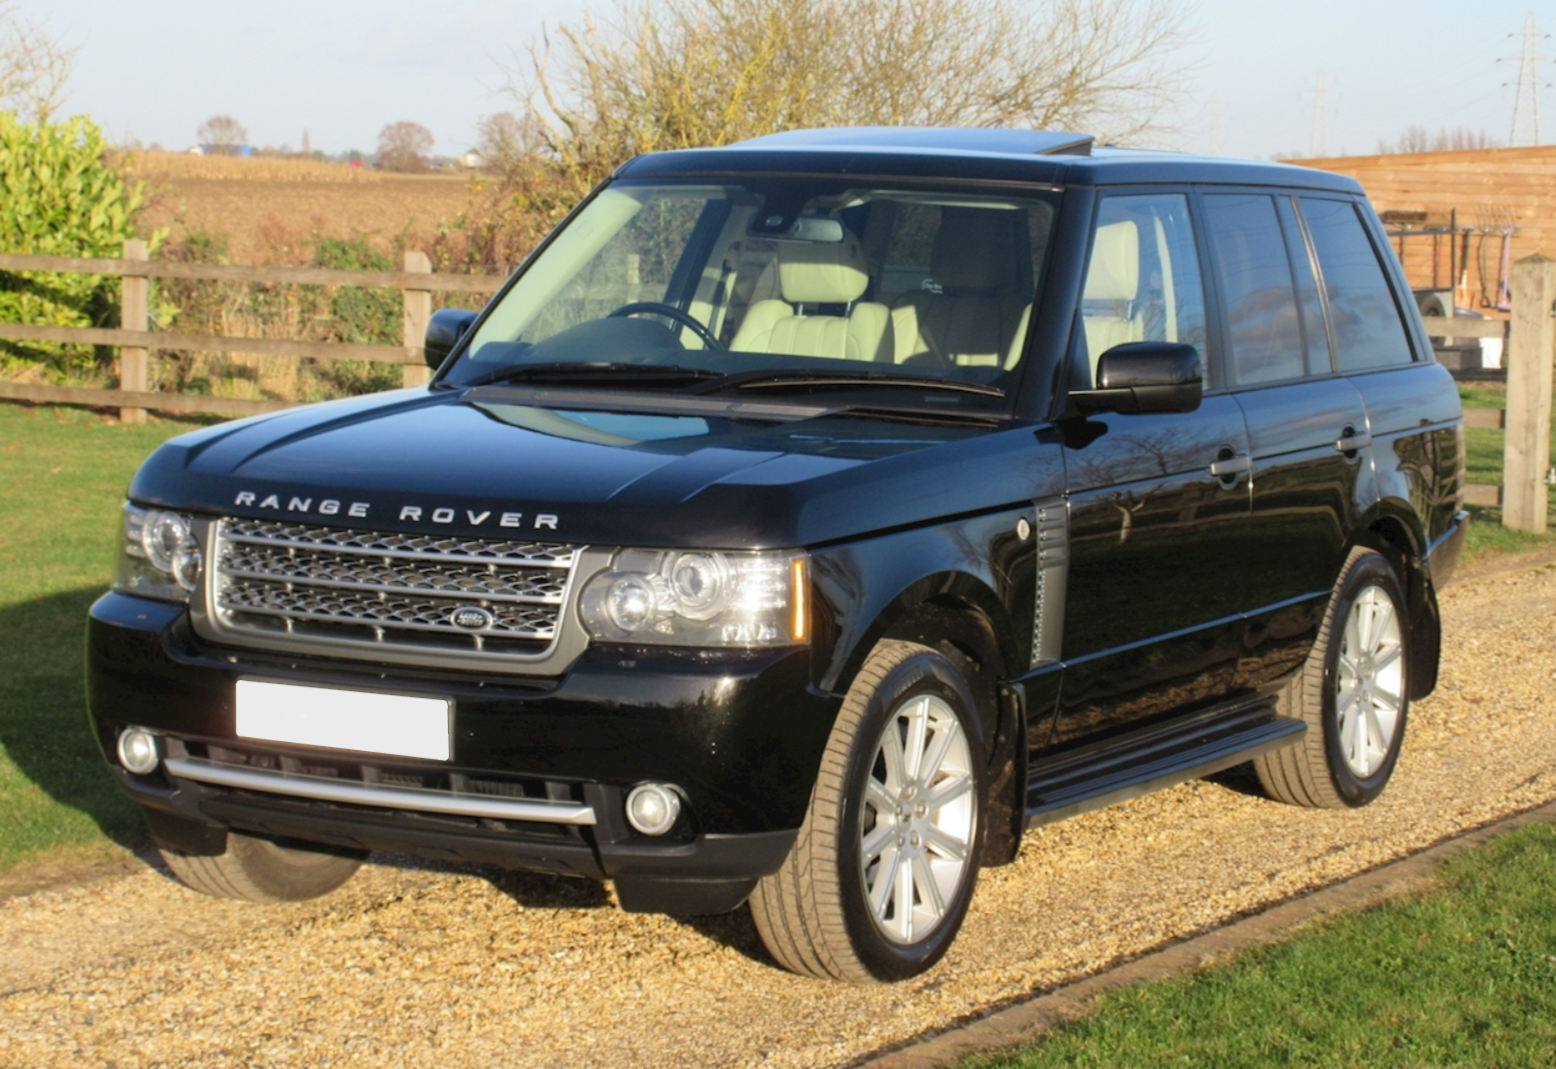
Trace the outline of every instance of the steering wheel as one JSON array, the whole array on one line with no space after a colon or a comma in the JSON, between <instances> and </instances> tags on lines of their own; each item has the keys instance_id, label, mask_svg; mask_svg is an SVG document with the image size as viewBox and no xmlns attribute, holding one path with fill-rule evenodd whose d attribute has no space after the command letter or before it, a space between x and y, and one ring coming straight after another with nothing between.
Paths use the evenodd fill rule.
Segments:
<instances>
[{"instance_id":1,"label":"steering wheel","mask_svg":"<svg viewBox=\"0 0 1556 1069\"><path fill-rule=\"evenodd\" d=\"M683 310L668 303L653 301L639 301L625 304L610 312L606 318L625 317L641 313L650 313L671 319L691 329L704 344L706 348L721 351L725 348L705 325Z\"/></svg>"}]
</instances>

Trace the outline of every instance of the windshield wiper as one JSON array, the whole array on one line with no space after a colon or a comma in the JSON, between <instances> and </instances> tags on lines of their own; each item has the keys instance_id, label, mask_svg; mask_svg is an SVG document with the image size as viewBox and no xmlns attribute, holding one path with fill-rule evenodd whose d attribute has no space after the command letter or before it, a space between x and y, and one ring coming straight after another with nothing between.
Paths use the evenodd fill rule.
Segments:
<instances>
[{"instance_id":1,"label":"windshield wiper","mask_svg":"<svg viewBox=\"0 0 1556 1069\"><path fill-rule=\"evenodd\" d=\"M689 393L712 393L732 389L764 389L797 386L845 387L856 386L877 387L885 386L967 393L983 396L1004 397L1006 391L988 385L925 377L870 372L809 370L799 371L766 369L728 374L690 389Z\"/></svg>"},{"instance_id":2,"label":"windshield wiper","mask_svg":"<svg viewBox=\"0 0 1556 1069\"><path fill-rule=\"evenodd\" d=\"M650 383L684 383L707 379L718 379L726 377L718 372L679 366L601 361L558 361L541 363L509 365L495 369L486 375L460 385L471 387L501 382L534 381L580 383L608 380L613 386L635 381Z\"/></svg>"}]
</instances>

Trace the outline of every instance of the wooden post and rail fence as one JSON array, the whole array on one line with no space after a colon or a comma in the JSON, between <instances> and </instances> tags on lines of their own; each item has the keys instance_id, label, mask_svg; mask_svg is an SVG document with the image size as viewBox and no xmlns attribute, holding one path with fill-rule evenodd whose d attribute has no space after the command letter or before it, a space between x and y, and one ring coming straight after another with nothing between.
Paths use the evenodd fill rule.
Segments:
<instances>
[{"instance_id":1,"label":"wooden post and rail fence","mask_svg":"<svg viewBox=\"0 0 1556 1069\"><path fill-rule=\"evenodd\" d=\"M1541 533L1547 531L1552 458L1551 454L1553 361L1556 353L1556 261L1537 254L1514 263L1511 282L1512 316L1508 322L1464 317L1424 319L1430 336L1504 338L1504 365L1507 370L1506 409L1465 408L1465 426L1505 430L1502 485L1471 484L1467 488L1466 503L1480 505L1501 505L1503 526Z\"/></svg>"},{"instance_id":2,"label":"wooden post and rail fence","mask_svg":"<svg viewBox=\"0 0 1556 1069\"><path fill-rule=\"evenodd\" d=\"M406 251L402 271L367 271L306 267L213 265L149 260L145 242L125 241L122 260L0 254L0 271L36 271L121 276L120 328L108 329L0 323L0 338L19 340L120 347L119 389L82 388L0 382L0 399L117 408L124 422L144 422L146 410L231 416L251 415L290 407L289 402L239 399L150 391L149 356L156 348L400 364L405 386L426 383L431 373L424 360L423 345L435 292L495 293L505 280L502 276L435 273L425 252ZM404 304L402 346L245 337L150 330L149 279L172 278L249 283L368 287L401 289Z\"/></svg>"},{"instance_id":3,"label":"wooden post and rail fence","mask_svg":"<svg viewBox=\"0 0 1556 1069\"><path fill-rule=\"evenodd\" d=\"M424 384L430 376L422 350L434 292L496 293L503 277L432 272L429 258L419 250L405 253L402 272L379 272L306 267L204 265L150 260L145 242L126 241L122 260L0 254L0 270L87 273L122 277L120 329L76 328L0 323L0 338L120 347L120 389L79 388L0 382L0 399L117 408L124 422L143 422L146 410L240 416L290 408L287 402L162 393L148 389L150 351L159 348L402 364L404 385ZM1553 354L1556 346L1556 261L1534 255L1514 265L1512 280L1513 315L1510 322L1462 317L1425 319L1430 336L1503 338L1507 379L1507 409L1466 409L1466 426L1505 429L1503 485L1469 485L1465 501L1479 505L1501 505L1505 527L1545 532L1550 489ZM395 288L403 291L403 345L371 345L149 331L149 279L176 278L237 282Z\"/></svg>"}]
</instances>

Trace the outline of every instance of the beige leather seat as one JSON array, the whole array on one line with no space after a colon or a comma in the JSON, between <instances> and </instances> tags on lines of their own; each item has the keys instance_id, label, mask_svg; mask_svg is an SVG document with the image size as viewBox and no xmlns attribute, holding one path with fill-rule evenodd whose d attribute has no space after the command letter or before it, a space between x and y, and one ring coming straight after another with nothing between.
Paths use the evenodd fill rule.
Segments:
<instances>
[{"instance_id":1,"label":"beige leather seat","mask_svg":"<svg viewBox=\"0 0 1556 1069\"><path fill-rule=\"evenodd\" d=\"M930 256L930 275L942 292L916 291L898 297L892 312L896 337L896 360L974 366L1014 366L1030 313L1030 294L1021 292L1012 229L1015 213L995 209L945 207Z\"/></svg>"},{"instance_id":2,"label":"beige leather seat","mask_svg":"<svg viewBox=\"0 0 1556 1069\"><path fill-rule=\"evenodd\" d=\"M778 269L781 299L759 300L751 306L730 345L732 350L871 361L890 361L895 353L891 314L884 304L857 301L868 289L869 279L861 246L850 234L842 242L779 242ZM806 309L824 305L847 307L845 315L806 314Z\"/></svg>"},{"instance_id":3,"label":"beige leather seat","mask_svg":"<svg viewBox=\"0 0 1556 1069\"><path fill-rule=\"evenodd\" d=\"M1116 345L1145 339L1145 325L1139 300L1140 280L1140 236L1137 224L1130 219L1099 227L1096 232L1082 300L1082 313L1093 378L1101 354Z\"/></svg>"}]
</instances>

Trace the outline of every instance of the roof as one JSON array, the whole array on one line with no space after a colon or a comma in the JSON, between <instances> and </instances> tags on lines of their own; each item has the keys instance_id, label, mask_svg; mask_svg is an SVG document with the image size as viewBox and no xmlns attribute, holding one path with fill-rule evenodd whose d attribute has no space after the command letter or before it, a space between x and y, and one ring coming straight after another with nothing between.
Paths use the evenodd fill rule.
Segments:
<instances>
[{"instance_id":1,"label":"roof","mask_svg":"<svg viewBox=\"0 0 1556 1069\"><path fill-rule=\"evenodd\" d=\"M738 142L732 148L788 148L915 149L1023 155L1089 155L1094 139L1091 135L1051 131L1022 130L999 128L965 128L872 126L868 127L841 127L788 131Z\"/></svg>"},{"instance_id":2,"label":"roof","mask_svg":"<svg viewBox=\"0 0 1556 1069\"><path fill-rule=\"evenodd\" d=\"M1093 145L1091 136L1064 132L983 128L859 127L786 131L718 148L686 149L649 153L626 162L616 173L618 178L651 179L655 177L770 174L1006 182L1047 186L1109 186L1148 183L1279 187L1361 194L1361 186L1350 178L1290 165Z\"/></svg>"}]
</instances>

